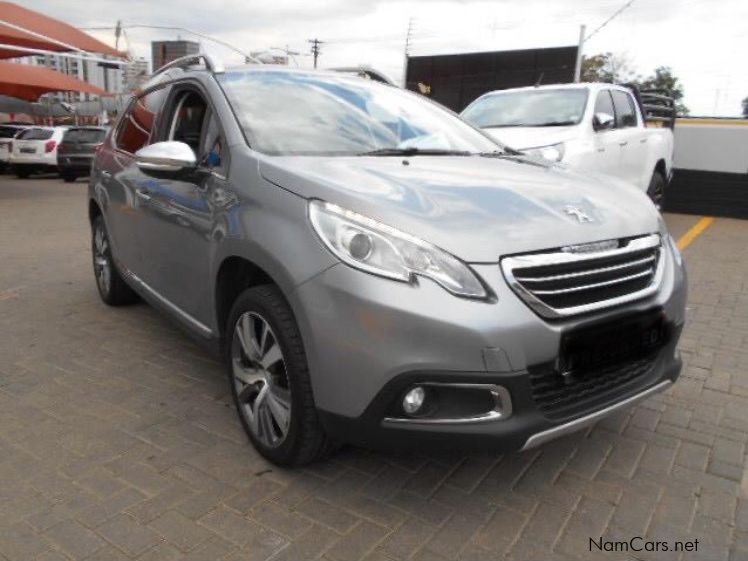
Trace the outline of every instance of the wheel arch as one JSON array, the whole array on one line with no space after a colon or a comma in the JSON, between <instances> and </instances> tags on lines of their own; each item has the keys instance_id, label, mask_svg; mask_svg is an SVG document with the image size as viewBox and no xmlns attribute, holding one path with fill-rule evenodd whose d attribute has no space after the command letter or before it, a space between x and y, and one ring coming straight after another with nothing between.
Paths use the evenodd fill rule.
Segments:
<instances>
[{"instance_id":1,"label":"wheel arch","mask_svg":"<svg viewBox=\"0 0 748 561\"><path fill-rule=\"evenodd\" d=\"M248 288L264 284L272 284L278 287L283 292L282 287L267 270L254 261L239 255L229 255L222 260L217 270L214 288L214 302L217 331L221 340L224 338L229 314L232 306L239 294Z\"/></svg>"},{"instance_id":2,"label":"wheel arch","mask_svg":"<svg viewBox=\"0 0 748 561\"><path fill-rule=\"evenodd\" d=\"M88 213L89 223L92 225L95 219L99 216L104 216L101 208L95 199L91 198L88 204Z\"/></svg>"},{"instance_id":3,"label":"wheel arch","mask_svg":"<svg viewBox=\"0 0 748 561\"><path fill-rule=\"evenodd\" d=\"M660 158L655 164L654 171L653 173L660 173L667 182L668 173L667 166L664 158Z\"/></svg>"}]
</instances>

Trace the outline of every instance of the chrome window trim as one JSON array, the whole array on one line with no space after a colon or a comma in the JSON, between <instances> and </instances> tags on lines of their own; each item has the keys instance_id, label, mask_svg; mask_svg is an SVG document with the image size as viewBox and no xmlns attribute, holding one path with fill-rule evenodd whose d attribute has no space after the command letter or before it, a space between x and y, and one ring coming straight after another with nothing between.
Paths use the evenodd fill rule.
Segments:
<instances>
[{"instance_id":1,"label":"chrome window trim","mask_svg":"<svg viewBox=\"0 0 748 561\"><path fill-rule=\"evenodd\" d=\"M494 384L468 383L448 383L424 382L413 384L419 386L452 387L474 389L484 389L490 392L494 400L494 408L484 414L468 417L443 418L393 417L385 417L382 422L383 425L392 424L448 425L460 425L490 422L507 419L512 413L512 403L510 393L505 387Z\"/></svg>"},{"instance_id":2,"label":"chrome window trim","mask_svg":"<svg viewBox=\"0 0 748 561\"><path fill-rule=\"evenodd\" d=\"M500 266L506 280L514 292L532 309L540 316L552 319L563 318L623 304L649 297L659 290L663 278L665 255L660 234L651 234L631 240L626 246L610 250L585 253L575 253L558 250L547 252L506 257L501 259ZM634 252L659 247L659 256L652 283L643 289L624 295L583 305L564 308L554 308L543 302L521 284L520 280L513 273L514 269L569 263L577 263L595 259L622 256Z\"/></svg>"}]
</instances>

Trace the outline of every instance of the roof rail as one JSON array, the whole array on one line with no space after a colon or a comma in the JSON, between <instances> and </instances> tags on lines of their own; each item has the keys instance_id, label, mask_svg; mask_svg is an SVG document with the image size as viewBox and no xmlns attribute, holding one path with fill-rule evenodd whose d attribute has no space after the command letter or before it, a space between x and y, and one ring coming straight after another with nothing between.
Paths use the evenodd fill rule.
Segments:
<instances>
[{"instance_id":1,"label":"roof rail","mask_svg":"<svg viewBox=\"0 0 748 561\"><path fill-rule=\"evenodd\" d=\"M215 74L224 73L224 66L208 54L199 53L178 58L164 65L154 72L154 76L172 68L180 68L184 69L190 66L203 64L207 70Z\"/></svg>"}]
</instances>

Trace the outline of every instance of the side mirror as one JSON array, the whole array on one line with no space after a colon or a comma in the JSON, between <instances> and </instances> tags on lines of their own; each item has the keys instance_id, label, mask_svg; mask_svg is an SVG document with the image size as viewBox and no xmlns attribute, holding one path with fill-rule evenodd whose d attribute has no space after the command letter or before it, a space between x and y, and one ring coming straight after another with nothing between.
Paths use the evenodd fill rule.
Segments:
<instances>
[{"instance_id":1,"label":"side mirror","mask_svg":"<svg viewBox=\"0 0 748 561\"><path fill-rule=\"evenodd\" d=\"M614 120L614 116L607 113L602 112L598 112L594 114L593 121L593 127L595 131L607 130L613 128Z\"/></svg>"},{"instance_id":2,"label":"side mirror","mask_svg":"<svg viewBox=\"0 0 748 561\"><path fill-rule=\"evenodd\" d=\"M135 153L135 158L137 166L144 171L173 173L192 169L196 168L197 160L193 150L185 143L177 141L165 141L155 143L142 148Z\"/></svg>"}]
</instances>

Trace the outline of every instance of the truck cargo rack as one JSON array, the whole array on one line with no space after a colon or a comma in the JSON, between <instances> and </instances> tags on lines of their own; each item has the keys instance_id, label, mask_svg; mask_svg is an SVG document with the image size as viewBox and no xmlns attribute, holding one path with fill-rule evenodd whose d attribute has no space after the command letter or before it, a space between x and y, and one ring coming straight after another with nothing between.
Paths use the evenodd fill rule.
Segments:
<instances>
[{"instance_id":1,"label":"truck cargo rack","mask_svg":"<svg viewBox=\"0 0 748 561\"><path fill-rule=\"evenodd\" d=\"M674 128L676 112L675 100L666 89L639 89L635 84L625 84L625 86L631 89L640 107L643 116L646 123L658 123L658 126L670 128Z\"/></svg>"}]
</instances>

